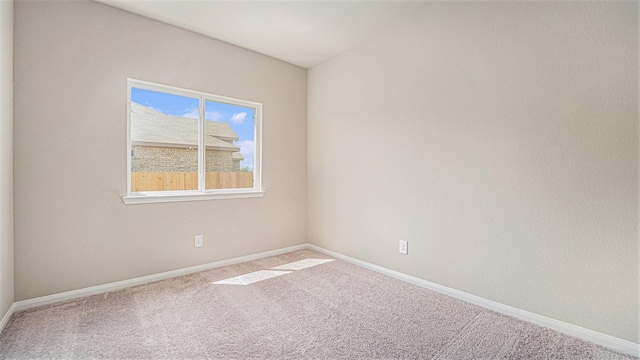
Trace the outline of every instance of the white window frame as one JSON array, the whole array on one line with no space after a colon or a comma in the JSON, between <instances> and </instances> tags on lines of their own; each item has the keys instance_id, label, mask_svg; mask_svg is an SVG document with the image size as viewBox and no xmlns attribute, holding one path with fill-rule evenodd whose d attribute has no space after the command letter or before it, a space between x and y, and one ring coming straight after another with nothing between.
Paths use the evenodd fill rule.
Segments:
<instances>
[{"instance_id":1,"label":"white window frame","mask_svg":"<svg viewBox=\"0 0 640 360\"><path fill-rule=\"evenodd\" d=\"M122 198L125 204L157 203L225 199L261 197L264 195L261 178L262 172L262 104L254 102L232 98L160 84L127 78L127 195ZM199 130L198 145L198 190L171 191L131 192L131 88L137 88L199 99L199 113L198 126ZM254 144L255 148L253 174L253 188L213 189L206 189L205 180L205 148L204 144L205 138L204 130L205 112L204 106L207 100L248 107L255 109Z\"/></svg>"}]
</instances>

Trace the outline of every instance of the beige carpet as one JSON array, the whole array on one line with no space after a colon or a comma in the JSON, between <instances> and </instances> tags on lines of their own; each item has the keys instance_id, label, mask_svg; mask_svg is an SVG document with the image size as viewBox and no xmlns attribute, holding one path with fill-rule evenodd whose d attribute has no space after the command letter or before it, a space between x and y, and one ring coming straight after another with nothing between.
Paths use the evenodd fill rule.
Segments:
<instances>
[{"instance_id":1,"label":"beige carpet","mask_svg":"<svg viewBox=\"0 0 640 360\"><path fill-rule=\"evenodd\" d=\"M243 283L243 279L228 279L308 258L321 259L330 257L308 250L302 250L278 256L211 270L119 291L65 302L15 313L0 337L0 359L88 359L92 358L171 359L207 358L212 359L636 359L599 346L506 316L337 260L298 270L247 285L211 284L220 281Z\"/></svg>"}]
</instances>

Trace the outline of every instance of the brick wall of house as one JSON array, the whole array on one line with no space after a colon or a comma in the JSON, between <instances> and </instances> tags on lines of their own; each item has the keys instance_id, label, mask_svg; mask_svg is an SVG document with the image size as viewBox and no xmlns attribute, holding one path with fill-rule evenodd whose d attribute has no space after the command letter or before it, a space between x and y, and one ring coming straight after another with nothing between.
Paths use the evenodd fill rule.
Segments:
<instances>
[{"instance_id":1,"label":"brick wall of house","mask_svg":"<svg viewBox=\"0 0 640 360\"><path fill-rule=\"evenodd\" d=\"M206 172L233 172L234 170L232 154L231 152L226 152L214 150L207 150L205 156L206 168L205 166Z\"/></svg>"},{"instance_id":2,"label":"brick wall of house","mask_svg":"<svg viewBox=\"0 0 640 360\"><path fill-rule=\"evenodd\" d=\"M158 147L138 146L132 146L131 164L132 164L131 172L198 172L198 154L196 149ZM206 172L230 172L239 171L239 161L234 161L231 152L220 151L216 150L207 150L205 155L206 167Z\"/></svg>"}]
</instances>

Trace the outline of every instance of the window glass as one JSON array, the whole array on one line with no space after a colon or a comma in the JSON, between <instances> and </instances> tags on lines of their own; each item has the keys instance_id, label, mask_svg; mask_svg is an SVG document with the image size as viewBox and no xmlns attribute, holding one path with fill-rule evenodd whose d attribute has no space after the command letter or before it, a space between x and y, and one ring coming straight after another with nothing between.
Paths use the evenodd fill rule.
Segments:
<instances>
[{"instance_id":1,"label":"window glass","mask_svg":"<svg viewBox=\"0 0 640 360\"><path fill-rule=\"evenodd\" d=\"M131 113L130 117L131 155L131 192L198 190L198 119L199 99L153 91L133 87L131 91Z\"/></svg>"},{"instance_id":2,"label":"window glass","mask_svg":"<svg viewBox=\"0 0 640 360\"><path fill-rule=\"evenodd\" d=\"M206 189L253 188L253 178L255 145L255 109L248 107L209 100L205 101L205 167Z\"/></svg>"}]
</instances>

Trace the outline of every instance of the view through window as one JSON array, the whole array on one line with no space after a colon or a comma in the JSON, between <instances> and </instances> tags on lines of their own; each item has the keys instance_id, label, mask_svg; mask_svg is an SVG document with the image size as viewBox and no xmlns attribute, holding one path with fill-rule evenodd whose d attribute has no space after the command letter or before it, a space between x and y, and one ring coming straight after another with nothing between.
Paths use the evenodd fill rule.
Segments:
<instances>
[{"instance_id":1,"label":"view through window","mask_svg":"<svg viewBox=\"0 0 640 360\"><path fill-rule=\"evenodd\" d=\"M260 104L178 89L130 81L130 107L129 128L130 166L129 171L130 193L198 191L202 192L229 191L233 189L259 189L256 174L259 169L257 139Z\"/></svg>"}]
</instances>

